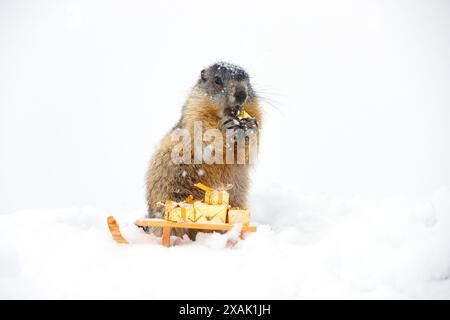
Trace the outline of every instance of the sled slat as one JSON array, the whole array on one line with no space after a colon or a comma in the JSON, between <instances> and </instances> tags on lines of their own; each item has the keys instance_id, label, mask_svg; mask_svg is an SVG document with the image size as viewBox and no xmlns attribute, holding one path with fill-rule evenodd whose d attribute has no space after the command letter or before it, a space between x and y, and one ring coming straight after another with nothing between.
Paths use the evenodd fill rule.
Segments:
<instances>
[{"instance_id":1,"label":"sled slat","mask_svg":"<svg viewBox=\"0 0 450 320\"><path fill-rule=\"evenodd\" d=\"M175 222L167 221L160 219L140 219L135 222L136 225L142 227L160 227L165 228L163 227L176 228L194 229L205 230L214 230L227 231L231 230L234 226L233 224L221 224L199 223L195 223ZM243 225L241 231L246 232L256 232L256 226Z\"/></svg>"}]
</instances>

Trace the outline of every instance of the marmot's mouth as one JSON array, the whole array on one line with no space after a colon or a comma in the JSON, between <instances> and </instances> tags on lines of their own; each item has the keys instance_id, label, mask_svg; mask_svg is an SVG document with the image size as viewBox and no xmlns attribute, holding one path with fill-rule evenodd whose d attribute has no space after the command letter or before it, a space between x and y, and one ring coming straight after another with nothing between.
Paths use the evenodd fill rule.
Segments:
<instances>
[{"instance_id":1,"label":"marmot's mouth","mask_svg":"<svg viewBox=\"0 0 450 320\"><path fill-rule=\"evenodd\" d=\"M239 114L242 108L242 105L234 105L236 106L227 107L226 110L229 115L235 117Z\"/></svg>"}]
</instances>

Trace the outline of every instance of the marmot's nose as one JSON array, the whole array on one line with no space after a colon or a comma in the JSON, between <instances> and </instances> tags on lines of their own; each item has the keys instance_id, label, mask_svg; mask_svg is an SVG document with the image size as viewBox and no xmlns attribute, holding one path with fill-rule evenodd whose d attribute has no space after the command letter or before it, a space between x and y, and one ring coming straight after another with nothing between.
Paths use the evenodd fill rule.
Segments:
<instances>
[{"instance_id":1,"label":"marmot's nose","mask_svg":"<svg viewBox=\"0 0 450 320\"><path fill-rule=\"evenodd\" d=\"M247 94L245 90L241 89L235 92L234 96L237 103L242 104L244 103L247 97Z\"/></svg>"}]
</instances>

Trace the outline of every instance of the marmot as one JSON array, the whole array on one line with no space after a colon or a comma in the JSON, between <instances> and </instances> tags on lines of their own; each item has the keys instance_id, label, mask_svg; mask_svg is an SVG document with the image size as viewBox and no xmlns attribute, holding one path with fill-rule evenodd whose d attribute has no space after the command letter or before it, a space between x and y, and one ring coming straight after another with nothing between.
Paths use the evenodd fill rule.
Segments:
<instances>
[{"instance_id":1,"label":"marmot","mask_svg":"<svg viewBox=\"0 0 450 320\"><path fill-rule=\"evenodd\" d=\"M245 163L215 163L211 164L190 162L191 163L174 163L172 157L172 149L181 142L173 139L172 134L178 130L185 129L193 135L195 121L201 121L203 130L212 129L217 129L225 135L227 129L239 129L245 133L249 131L255 132L258 140L262 121L262 115L257 96L251 85L247 72L239 66L223 62L218 62L202 70L199 78L182 109L182 115L178 122L162 140L159 147L154 154L150 162L146 177L146 184L148 211L148 217L162 217L163 209L157 204L168 199L181 202L191 195L196 199L203 199L204 192L193 185L199 182L214 188L229 184L233 185L230 194L230 206L246 208L249 183L249 170L251 166L246 159ZM252 118L239 119L238 115L245 110ZM194 153L193 149L189 157L193 159ZM236 151L234 145L232 150Z\"/></svg>"}]
</instances>

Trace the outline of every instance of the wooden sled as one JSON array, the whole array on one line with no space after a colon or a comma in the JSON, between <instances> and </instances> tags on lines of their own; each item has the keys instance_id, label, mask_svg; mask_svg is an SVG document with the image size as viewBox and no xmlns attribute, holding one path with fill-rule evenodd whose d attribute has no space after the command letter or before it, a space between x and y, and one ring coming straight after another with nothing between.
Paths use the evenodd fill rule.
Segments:
<instances>
[{"instance_id":1,"label":"wooden sled","mask_svg":"<svg viewBox=\"0 0 450 320\"><path fill-rule=\"evenodd\" d=\"M170 239L171 229L174 228L193 229L200 230L225 231L231 230L234 226L233 224L220 224L198 223L172 222L159 219L140 219L135 222L136 226L141 227L160 227L163 229L162 240L162 245L166 247L170 247ZM119 243L128 243L128 241L121 235L119 227L114 217L110 216L107 221L108 221L108 225L114 240ZM246 232L256 232L256 226L243 225L241 231L240 238L243 239Z\"/></svg>"}]
</instances>

